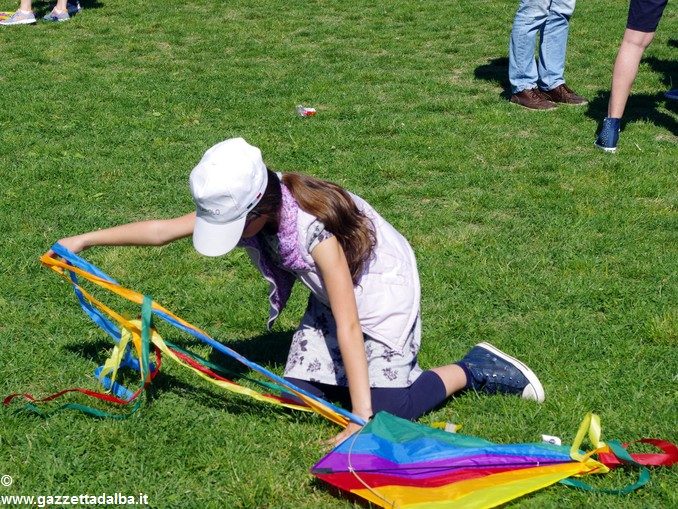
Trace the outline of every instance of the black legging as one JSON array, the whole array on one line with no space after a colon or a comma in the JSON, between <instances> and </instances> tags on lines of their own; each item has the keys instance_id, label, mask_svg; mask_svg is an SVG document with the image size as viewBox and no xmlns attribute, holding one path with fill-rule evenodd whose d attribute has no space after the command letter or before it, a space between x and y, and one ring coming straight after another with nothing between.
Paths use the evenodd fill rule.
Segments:
<instances>
[{"instance_id":1,"label":"black legging","mask_svg":"<svg viewBox=\"0 0 678 509\"><path fill-rule=\"evenodd\" d=\"M402 388L371 388L372 409L375 414L380 411L385 411L402 418L413 420L441 404L446 398L446 391L443 382L437 374L431 371L424 371L412 385ZM331 385L287 377L285 379L302 389L321 398L338 403L347 408L351 407L350 398L348 387Z\"/></svg>"}]
</instances>

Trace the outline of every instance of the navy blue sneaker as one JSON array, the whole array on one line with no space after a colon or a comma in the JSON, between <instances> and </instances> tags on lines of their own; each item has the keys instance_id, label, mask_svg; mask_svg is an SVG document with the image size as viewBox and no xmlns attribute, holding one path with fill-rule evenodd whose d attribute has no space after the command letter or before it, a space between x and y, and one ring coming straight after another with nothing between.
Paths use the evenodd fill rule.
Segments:
<instances>
[{"instance_id":1,"label":"navy blue sneaker","mask_svg":"<svg viewBox=\"0 0 678 509\"><path fill-rule=\"evenodd\" d=\"M595 144L596 147L607 152L615 152L619 138L621 118L614 118L606 117L603 122L602 128L596 139Z\"/></svg>"},{"instance_id":2,"label":"navy blue sneaker","mask_svg":"<svg viewBox=\"0 0 678 509\"><path fill-rule=\"evenodd\" d=\"M667 99L676 100L678 101L678 88L673 88L675 89L668 90L665 94L665 96Z\"/></svg>"},{"instance_id":3,"label":"navy blue sneaker","mask_svg":"<svg viewBox=\"0 0 678 509\"><path fill-rule=\"evenodd\" d=\"M71 17L75 15L81 11L81 6L79 0L68 0L67 5L67 11L68 13Z\"/></svg>"},{"instance_id":4,"label":"navy blue sneaker","mask_svg":"<svg viewBox=\"0 0 678 509\"><path fill-rule=\"evenodd\" d=\"M489 343L483 342L474 346L458 364L462 367L469 378L467 388L491 394L502 393L519 395L523 398L543 402L545 397L544 390L539 380L533 371L523 363L501 351Z\"/></svg>"}]
</instances>

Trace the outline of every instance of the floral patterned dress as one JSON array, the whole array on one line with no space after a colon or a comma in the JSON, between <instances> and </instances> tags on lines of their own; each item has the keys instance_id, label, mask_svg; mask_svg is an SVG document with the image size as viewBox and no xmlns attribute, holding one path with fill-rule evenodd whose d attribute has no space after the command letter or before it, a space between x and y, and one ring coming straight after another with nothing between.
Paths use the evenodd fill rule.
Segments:
<instances>
[{"instance_id":1,"label":"floral patterned dress","mask_svg":"<svg viewBox=\"0 0 678 509\"><path fill-rule=\"evenodd\" d=\"M284 373L286 377L346 387L348 383L338 344L335 322L330 308L311 294L302 321L294 334ZM371 387L407 387L413 383L422 372L417 360L421 337L421 322L418 316L401 351L397 351L381 342L366 335L364 336L365 348ZM333 236L320 221L315 221L310 225L306 249L310 252L321 242ZM277 236L264 235L262 245L272 262L281 267Z\"/></svg>"}]
</instances>

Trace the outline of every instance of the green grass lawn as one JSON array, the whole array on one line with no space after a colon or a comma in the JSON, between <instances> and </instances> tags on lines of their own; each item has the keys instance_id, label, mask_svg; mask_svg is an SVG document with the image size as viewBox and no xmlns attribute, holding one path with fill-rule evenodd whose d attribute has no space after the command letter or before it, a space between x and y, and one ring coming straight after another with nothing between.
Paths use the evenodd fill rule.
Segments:
<instances>
[{"instance_id":1,"label":"green grass lawn","mask_svg":"<svg viewBox=\"0 0 678 509\"><path fill-rule=\"evenodd\" d=\"M652 46L647 50L628 106L618 154L605 154L592 147L597 127L605 112L612 65L625 23L627 2L612 0L579 3L572 22L566 75L569 85L592 101L588 106L535 113L508 103L506 85L508 36L517 0L371 2L198 0L194 2L83 0L83 12L65 24L0 28L0 230L0 395L26 391L40 397L71 386L98 387L91 371L107 357L112 343L82 313L68 285L40 266L37 258L59 237L148 217L168 217L192 210L187 175L206 149L222 139L238 135L261 147L268 164L277 170L305 172L340 183L368 200L410 240L417 254L422 282L423 343L420 362L425 368L457 360L473 343L486 340L526 361L540 376L548 396L543 406L513 398L466 394L420 420L424 423L445 420L463 424L463 431L499 442L538 441L543 432L571 442L584 413L600 413L604 438L659 437L677 441L678 323L678 106L663 100L663 92L678 82L678 8L670 2ZM15 479L0 495L146 493L152 507L283 508L353 507L310 476L308 469L325 451L321 441L339 430L318 416L283 410L221 391L167 360L147 405L128 421L98 420L67 411L46 419L0 410L0 473ZM292 333L305 305L306 292L299 287L271 335L265 332L266 287L241 251L220 259L203 258L185 240L159 249L96 248L84 256L125 285L145 293L255 361L281 373ZM678 507L678 480L675 469L662 469L643 490L624 497L580 492L557 485L510 504L517 507ZM607 488L630 483L634 473L620 470L592 481ZM210 351L165 327L160 333L207 356ZM319 110L315 117L299 118L294 111L299 102ZM0 0L0 10L15 10L16 0ZM50 5L36 2L36 14L45 14Z\"/></svg>"}]
</instances>

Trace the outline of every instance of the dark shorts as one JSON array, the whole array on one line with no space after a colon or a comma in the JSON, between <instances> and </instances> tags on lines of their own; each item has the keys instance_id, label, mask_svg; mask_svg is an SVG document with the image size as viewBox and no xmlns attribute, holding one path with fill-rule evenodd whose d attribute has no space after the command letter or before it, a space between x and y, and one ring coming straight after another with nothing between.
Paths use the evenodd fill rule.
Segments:
<instances>
[{"instance_id":1,"label":"dark shorts","mask_svg":"<svg viewBox=\"0 0 678 509\"><path fill-rule=\"evenodd\" d=\"M431 371L424 371L410 387L400 388L371 388L372 409L375 414L380 411L385 411L402 418L412 420L416 419L425 413L439 406L447 398L444 384L438 375ZM285 377L288 381L314 395L340 404L346 408L351 408L349 392L347 387L326 384Z\"/></svg>"},{"instance_id":2,"label":"dark shorts","mask_svg":"<svg viewBox=\"0 0 678 509\"><path fill-rule=\"evenodd\" d=\"M642 32L649 33L655 32L667 4L669 0L631 0L630 3L626 28Z\"/></svg>"}]
</instances>

